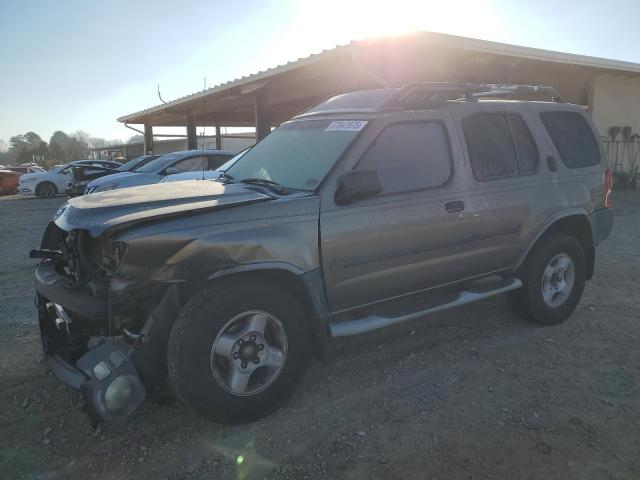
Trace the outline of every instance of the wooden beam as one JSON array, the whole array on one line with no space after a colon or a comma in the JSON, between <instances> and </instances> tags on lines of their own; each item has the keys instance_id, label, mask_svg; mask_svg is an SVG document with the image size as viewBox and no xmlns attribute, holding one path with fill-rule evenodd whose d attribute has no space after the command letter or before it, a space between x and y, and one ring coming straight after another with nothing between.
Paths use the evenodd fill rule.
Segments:
<instances>
[{"instance_id":1,"label":"wooden beam","mask_svg":"<svg viewBox=\"0 0 640 480\"><path fill-rule=\"evenodd\" d=\"M257 142L270 132L270 126L269 113L266 106L264 91L260 91L255 97L254 110L254 117L256 136Z\"/></svg>"},{"instance_id":2,"label":"wooden beam","mask_svg":"<svg viewBox=\"0 0 640 480\"><path fill-rule=\"evenodd\" d=\"M147 155L153 154L153 126L149 124L144 124L144 154Z\"/></svg>"},{"instance_id":3,"label":"wooden beam","mask_svg":"<svg viewBox=\"0 0 640 480\"><path fill-rule=\"evenodd\" d=\"M186 115L186 121L187 139L188 149L191 150L197 149L196 123L194 117L190 115Z\"/></svg>"},{"instance_id":4,"label":"wooden beam","mask_svg":"<svg viewBox=\"0 0 640 480\"><path fill-rule=\"evenodd\" d=\"M217 151L222 149L222 144L221 129L220 124L216 124L215 127L216 147Z\"/></svg>"}]
</instances>

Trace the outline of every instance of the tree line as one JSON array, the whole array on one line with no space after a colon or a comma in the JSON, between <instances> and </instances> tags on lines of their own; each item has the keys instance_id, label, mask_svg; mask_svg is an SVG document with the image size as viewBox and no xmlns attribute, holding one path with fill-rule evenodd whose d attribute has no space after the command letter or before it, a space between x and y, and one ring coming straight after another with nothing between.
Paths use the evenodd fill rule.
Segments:
<instances>
[{"instance_id":1,"label":"tree line","mask_svg":"<svg viewBox=\"0 0 640 480\"><path fill-rule=\"evenodd\" d=\"M119 140L108 141L102 138L93 137L85 131L79 130L69 134L62 131L55 131L47 143L37 134L33 132L12 136L9 140L7 151L0 151L0 164L7 165L35 162L45 168L49 168L57 164L62 164L77 160L91 158L91 148L96 148L123 143ZM130 144L134 137L128 140Z\"/></svg>"}]
</instances>

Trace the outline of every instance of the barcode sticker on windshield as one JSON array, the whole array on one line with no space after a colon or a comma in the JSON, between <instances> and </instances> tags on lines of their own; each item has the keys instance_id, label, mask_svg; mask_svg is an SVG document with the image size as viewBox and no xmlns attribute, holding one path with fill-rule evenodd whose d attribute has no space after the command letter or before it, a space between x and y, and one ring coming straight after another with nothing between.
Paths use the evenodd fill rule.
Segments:
<instances>
[{"instance_id":1,"label":"barcode sticker on windshield","mask_svg":"<svg viewBox=\"0 0 640 480\"><path fill-rule=\"evenodd\" d=\"M356 132L362 130L367 123L367 121L355 120L346 120L342 121L334 121L329 124L325 131L352 131Z\"/></svg>"}]
</instances>

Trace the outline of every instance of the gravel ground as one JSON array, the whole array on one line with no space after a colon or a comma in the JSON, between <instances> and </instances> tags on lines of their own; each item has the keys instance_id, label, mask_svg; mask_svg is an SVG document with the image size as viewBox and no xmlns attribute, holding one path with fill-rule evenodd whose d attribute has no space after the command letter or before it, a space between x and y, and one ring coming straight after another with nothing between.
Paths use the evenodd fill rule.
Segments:
<instances>
[{"instance_id":1,"label":"gravel ground","mask_svg":"<svg viewBox=\"0 0 640 480\"><path fill-rule=\"evenodd\" d=\"M640 283L640 193L616 192L616 223L612 237L599 249L595 277L587 286L582 301L570 319L559 327L539 328L520 320L509 311L502 296L376 333L332 343L330 359L324 364L313 362L300 389L286 406L260 422L236 427L215 425L195 416L177 402L147 403L125 423L103 425L94 431L84 413L80 396L57 382L43 367L32 298L32 270L34 263L26 257L29 249L37 246L44 227L63 199L50 200L5 198L0 200L0 227L3 253L0 264L0 477L10 479L219 479L379 478L390 479L640 479L640 326L637 303Z\"/></svg>"}]
</instances>

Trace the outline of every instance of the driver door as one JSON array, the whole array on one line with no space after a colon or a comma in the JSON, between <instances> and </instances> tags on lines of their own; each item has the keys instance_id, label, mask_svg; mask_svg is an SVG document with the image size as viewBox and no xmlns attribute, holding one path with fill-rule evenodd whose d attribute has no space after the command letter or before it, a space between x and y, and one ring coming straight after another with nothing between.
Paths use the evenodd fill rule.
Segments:
<instances>
[{"instance_id":1,"label":"driver door","mask_svg":"<svg viewBox=\"0 0 640 480\"><path fill-rule=\"evenodd\" d=\"M381 195L343 205L330 202L323 202L320 221L323 271L330 310L335 313L417 291L461 278L465 270L465 256L460 247L470 235L470 221L458 212L464 208L463 185L455 175L454 158L460 158L460 148L449 118L438 111L402 122L395 121L382 127L353 168L377 171L383 188Z\"/></svg>"}]
</instances>

